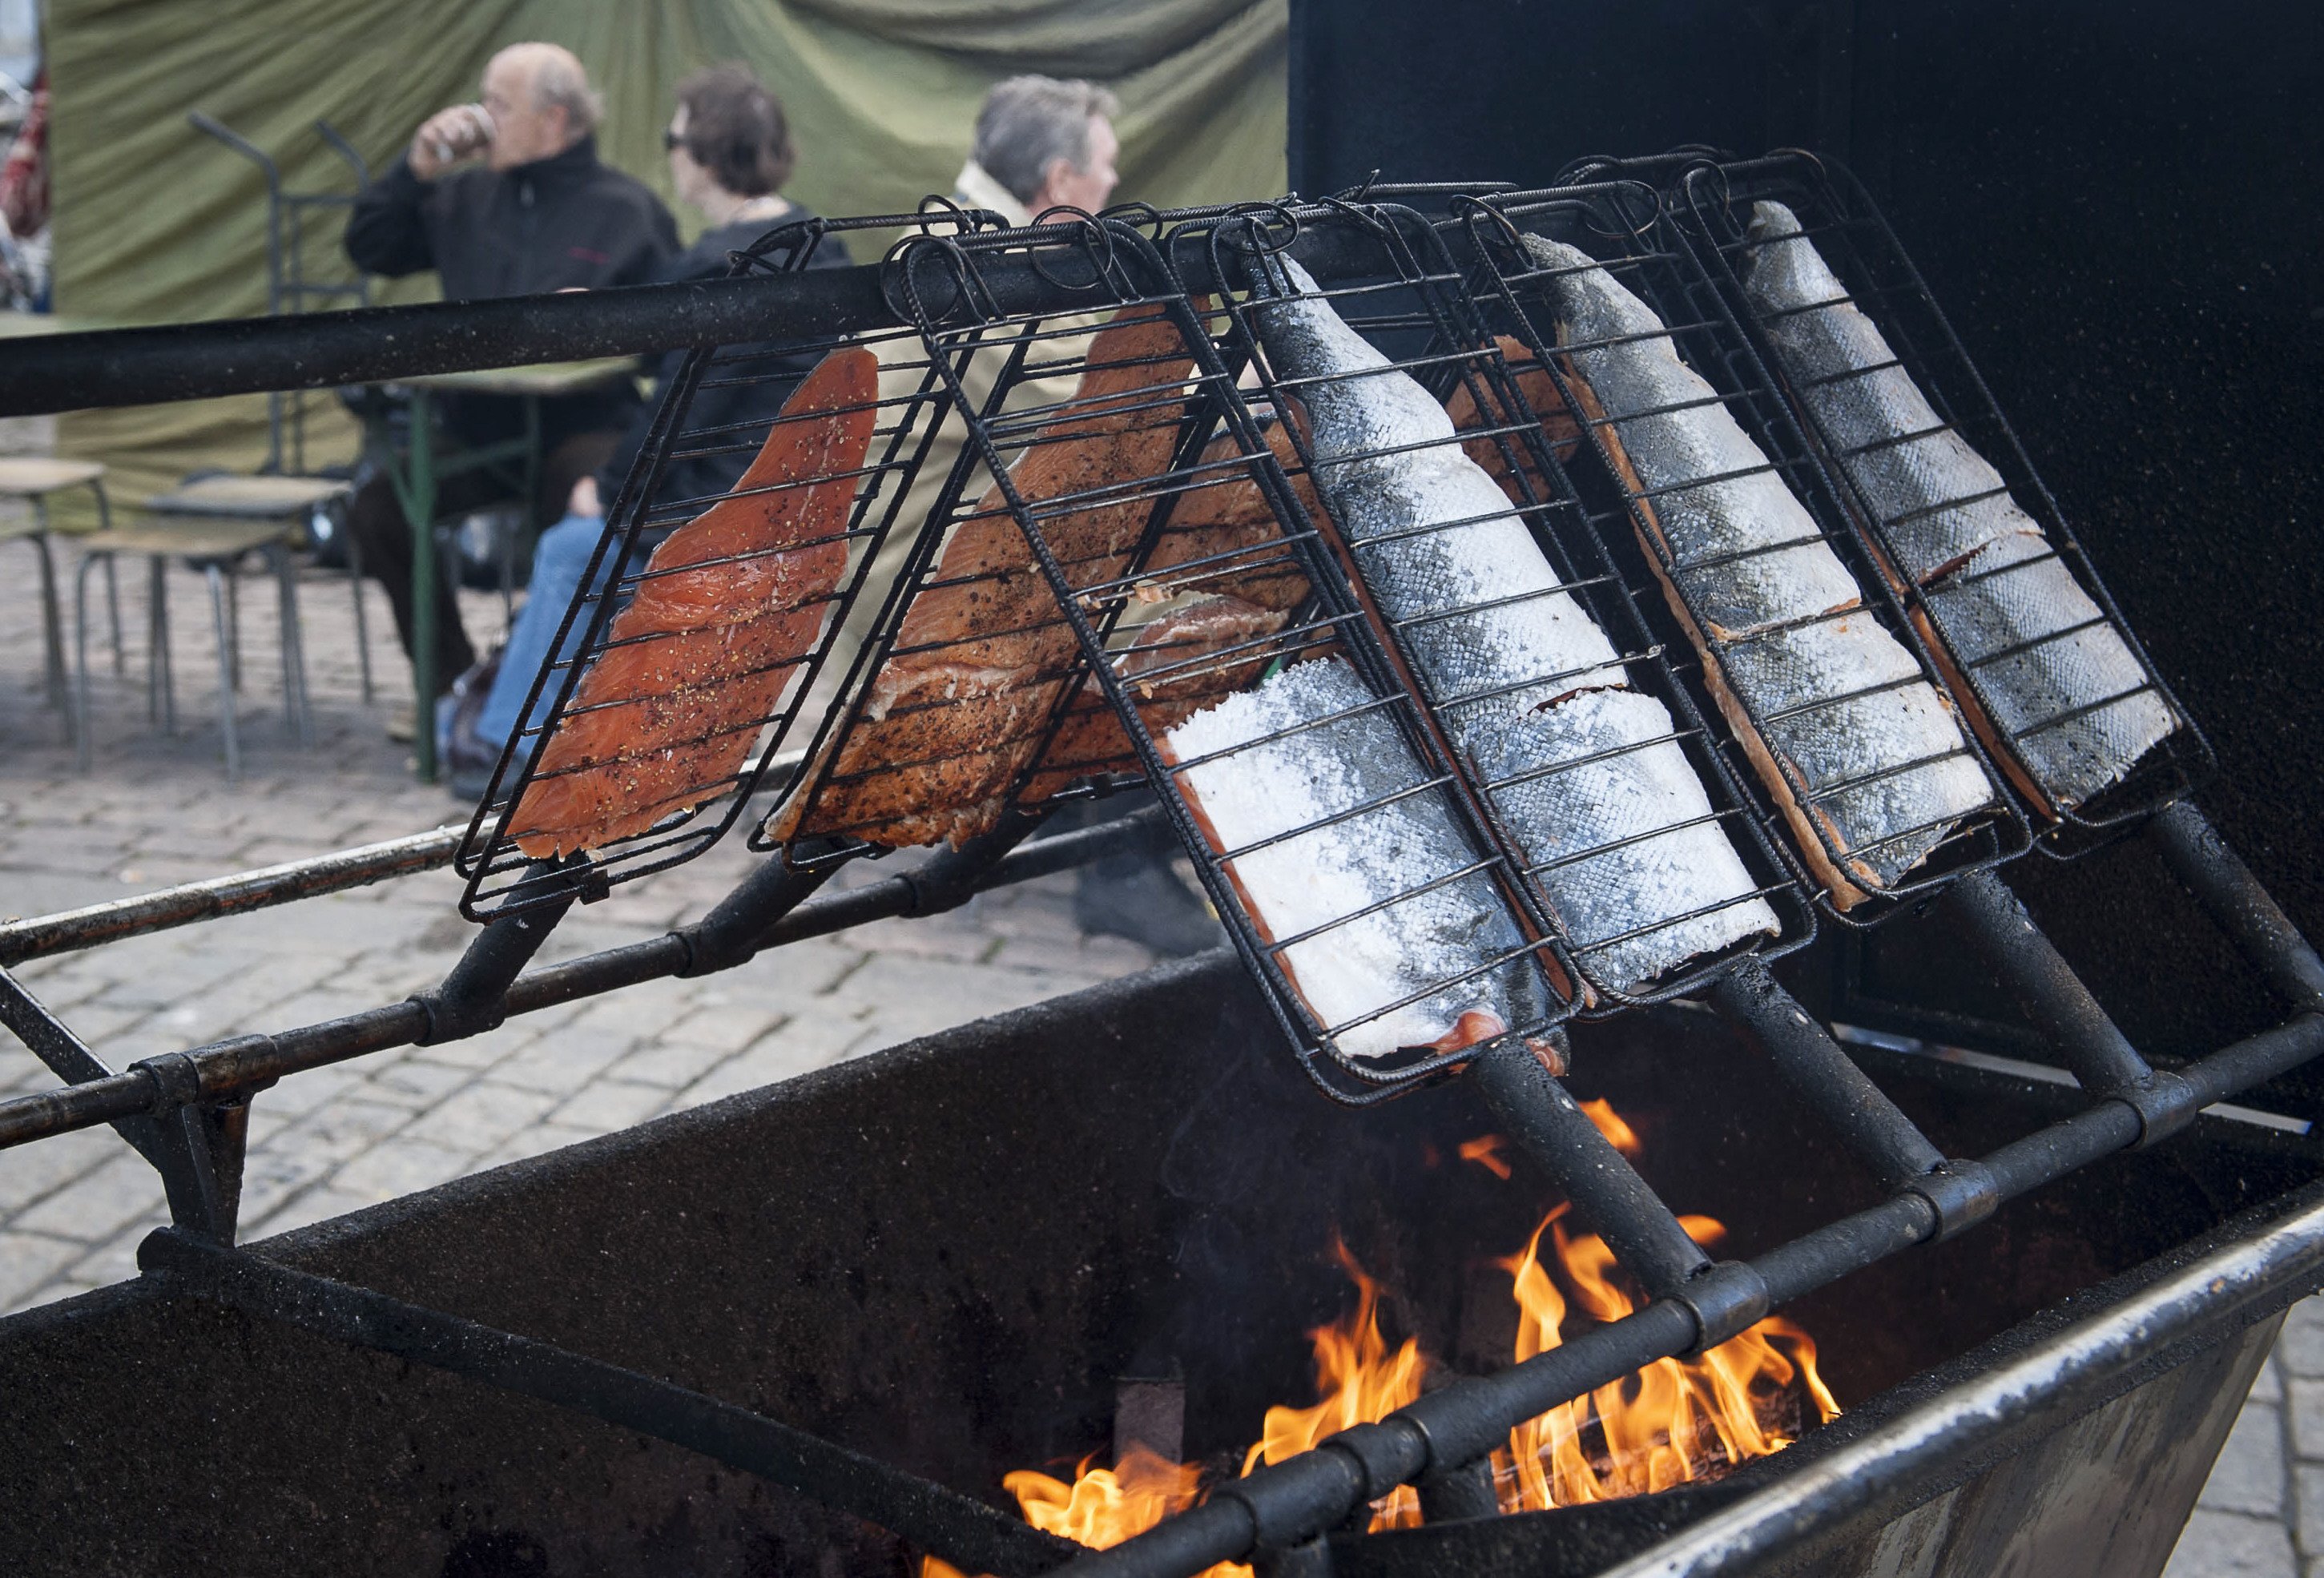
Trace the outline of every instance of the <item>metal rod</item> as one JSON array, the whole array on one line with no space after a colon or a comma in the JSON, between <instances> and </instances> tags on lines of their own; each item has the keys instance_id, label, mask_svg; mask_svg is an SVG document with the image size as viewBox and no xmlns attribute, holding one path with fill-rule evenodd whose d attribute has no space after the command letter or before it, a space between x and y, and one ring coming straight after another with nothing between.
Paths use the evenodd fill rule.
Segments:
<instances>
[{"instance_id":1,"label":"metal rod","mask_svg":"<svg viewBox=\"0 0 2324 1578\"><path fill-rule=\"evenodd\" d=\"M0 964L11 964L130 937L172 928L221 915L245 912L416 872L445 863L458 844L462 828L447 826L309 859L175 886L148 893L40 917L0 921Z\"/></svg>"},{"instance_id":2,"label":"metal rod","mask_svg":"<svg viewBox=\"0 0 2324 1578\"><path fill-rule=\"evenodd\" d=\"M1977 1459L2012 1431L2038 1418L2071 1419L2106 1398L2122 1377L2153 1361L2161 1351L2217 1324L2224 1310L2272 1304L2289 1292L2304 1291L2324 1266L2324 1205L2310 1189L2309 1204L2253 1241L2227 1247L2036 1343L1956 1389L1773 1483L1611 1571L1606 1578L1738 1578L1799 1552L1812 1537L1898 1505L1909 1483L1934 1465Z\"/></svg>"},{"instance_id":3,"label":"metal rod","mask_svg":"<svg viewBox=\"0 0 2324 1578\"><path fill-rule=\"evenodd\" d=\"M2324 961L2210 824L2192 804L2181 800L2161 812L2147 825L2147 838L2213 919L2282 997L2296 1008L2324 1010Z\"/></svg>"},{"instance_id":4,"label":"metal rod","mask_svg":"<svg viewBox=\"0 0 2324 1578\"><path fill-rule=\"evenodd\" d=\"M2032 919L2022 902L1989 872L1968 873L1950 886L1944 905L1989 965L2067 1062L2085 1089L2095 1094L2117 1095L2140 1088L2153 1077L2151 1069Z\"/></svg>"},{"instance_id":5,"label":"metal rod","mask_svg":"<svg viewBox=\"0 0 2324 1578\"><path fill-rule=\"evenodd\" d=\"M254 1089L282 1076L389 1047L416 1044L429 1030L429 1014L421 1003L409 1000L300 1029L238 1038L166 1057L184 1059L198 1080L194 1095L208 1102ZM150 1058L102 1079L0 1102L0 1149L152 1111L171 1098ZM674 933L529 972L511 984L504 1001L512 1016L679 973L692 956L683 933ZM1043 839L1014 851L973 882L963 898L1070 868L1151 836L1151 812L1142 812L1098 826ZM908 876L803 903L764 935L760 948L835 932L869 920L903 915L927 900Z\"/></svg>"},{"instance_id":6,"label":"metal rod","mask_svg":"<svg viewBox=\"0 0 2324 1578\"><path fill-rule=\"evenodd\" d=\"M556 294L336 311L22 337L0 343L0 415L21 415L401 380L447 373L653 353L671 348L797 340L819 342L899 325L882 291L882 266L862 266ZM979 258L978 272L1000 313L1087 311L1091 292L1042 272L1055 263L1023 254L997 254ZM1346 272L1356 250L1351 226L1325 217L1308 223L1292 251L1321 277ZM1190 254L1176 260L1191 291L1216 288L1201 259Z\"/></svg>"},{"instance_id":7,"label":"metal rod","mask_svg":"<svg viewBox=\"0 0 2324 1578\"><path fill-rule=\"evenodd\" d=\"M1523 1044L1511 1041L1476 1059L1469 1076L1498 1121L1533 1160L1563 1189L1611 1249L1618 1261L1656 1297L1670 1295L1711 1264L1711 1259L1535 1055Z\"/></svg>"},{"instance_id":8,"label":"metal rod","mask_svg":"<svg viewBox=\"0 0 2324 1578\"><path fill-rule=\"evenodd\" d=\"M1945 1158L1836 1042L1775 979L1762 961L1754 958L1739 961L1713 983L1708 996L1714 1009L1760 1045L1786 1083L1890 1191L1934 1171Z\"/></svg>"},{"instance_id":9,"label":"metal rod","mask_svg":"<svg viewBox=\"0 0 2324 1578\"><path fill-rule=\"evenodd\" d=\"M833 1508L868 1519L969 1571L1014 1577L1047 1571L1083 1547L1037 1529L991 1507L782 1423L654 1378L368 1289L302 1272L163 1228L149 1235L139 1250L140 1269L181 1282L200 1296L318 1334L411 1360L688 1448Z\"/></svg>"}]
</instances>

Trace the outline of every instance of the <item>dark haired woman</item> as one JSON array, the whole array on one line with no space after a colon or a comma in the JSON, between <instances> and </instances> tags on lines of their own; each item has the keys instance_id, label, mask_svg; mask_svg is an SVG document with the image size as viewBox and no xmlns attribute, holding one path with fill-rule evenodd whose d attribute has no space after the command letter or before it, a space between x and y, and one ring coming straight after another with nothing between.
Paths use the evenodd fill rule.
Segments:
<instances>
[{"instance_id":1,"label":"dark haired woman","mask_svg":"<svg viewBox=\"0 0 2324 1578\"><path fill-rule=\"evenodd\" d=\"M678 106L665 136L675 194L707 218L710 226L664 275L672 280L724 277L731 270L730 255L774 230L814 217L779 192L797 160L781 104L743 66L729 63L696 72L679 83ZM534 676L549 658L558 624L580 585L605 523L604 516L643 445L653 413L649 405L605 465L574 487L566 517L542 534L536 548L528 595L500 655L465 678L445 750L454 795L472 800L482 796L504 743L516 730ZM715 452L670 461L654 490L652 507L672 517L641 533L632 557L641 564L664 535L694 512L684 505L715 499L733 485L807 364L754 383L700 390L686 413L688 429L730 429L734 437ZM844 266L851 260L837 236L821 241L810 267ZM686 353L672 351L658 371L663 388L678 369ZM554 678L543 689L542 715L558 687ZM577 619L568 641L576 646L587 621ZM762 361L752 365L761 374L787 370ZM600 586L611 572L601 566Z\"/></svg>"}]
</instances>

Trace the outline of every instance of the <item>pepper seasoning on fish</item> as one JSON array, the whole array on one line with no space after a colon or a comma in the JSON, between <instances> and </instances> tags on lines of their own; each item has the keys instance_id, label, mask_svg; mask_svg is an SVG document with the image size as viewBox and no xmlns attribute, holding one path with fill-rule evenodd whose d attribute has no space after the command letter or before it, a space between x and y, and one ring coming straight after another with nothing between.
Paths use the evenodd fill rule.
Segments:
<instances>
[{"instance_id":1,"label":"pepper seasoning on fish","mask_svg":"<svg viewBox=\"0 0 2324 1578\"><path fill-rule=\"evenodd\" d=\"M759 452L729 494L674 531L658 547L541 751L507 826L520 850L536 858L605 845L729 790L779 697L813 647L847 562L846 521L877 420L876 357L852 346L826 355L787 399Z\"/></svg>"},{"instance_id":2,"label":"pepper seasoning on fish","mask_svg":"<svg viewBox=\"0 0 2324 1578\"><path fill-rule=\"evenodd\" d=\"M1794 830L1797 847L1841 909L1893 887L1969 817L1993 803L1992 788L1944 697L1925 679L1916 660L1863 605L1860 589L1807 512L1711 385L1681 361L1666 327L1654 311L1580 249L1528 234L1522 242L1540 274L1570 381L1611 466L1634 500L1644 549L1673 611L1699 651L1713 697Z\"/></svg>"},{"instance_id":3,"label":"pepper seasoning on fish","mask_svg":"<svg viewBox=\"0 0 2324 1578\"><path fill-rule=\"evenodd\" d=\"M1157 742L1190 809L1213 849L1230 856L1223 868L1262 938L1288 944L1277 956L1286 976L1320 1024L1349 1055L1373 1058L1414 1047L1452 1052L1539 1022L1551 1006L1546 986L1514 918L1456 824L1443 789L1423 789L1429 777L1378 698L1342 658L1300 662L1185 720Z\"/></svg>"},{"instance_id":4,"label":"pepper seasoning on fish","mask_svg":"<svg viewBox=\"0 0 2324 1578\"><path fill-rule=\"evenodd\" d=\"M1489 807L1517 845L1586 978L1601 988L1632 992L1694 958L1779 929L1675 738L1675 724L1660 700L1632 689L1610 641L1567 592L1495 479L1464 452L1448 412L1344 322L1301 267L1285 260L1295 292L1255 306L1258 328L1275 372L1305 410L1318 488L1379 613L1405 630L1407 648L1456 751L1474 768Z\"/></svg>"},{"instance_id":5,"label":"pepper seasoning on fish","mask_svg":"<svg viewBox=\"0 0 2324 1578\"><path fill-rule=\"evenodd\" d=\"M1873 321L1858 308L1787 206L1758 201L1748 228L1744 293L1775 347L1777 359L1867 503L1887 573L1921 595L1915 613L1978 727L2012 778L2044 811L2062 815L2116 782L2179 723L2118 631L2075 578L2035 521L2012 499L1999 473L1936 412Z\"/></svg>"}]
</instances>

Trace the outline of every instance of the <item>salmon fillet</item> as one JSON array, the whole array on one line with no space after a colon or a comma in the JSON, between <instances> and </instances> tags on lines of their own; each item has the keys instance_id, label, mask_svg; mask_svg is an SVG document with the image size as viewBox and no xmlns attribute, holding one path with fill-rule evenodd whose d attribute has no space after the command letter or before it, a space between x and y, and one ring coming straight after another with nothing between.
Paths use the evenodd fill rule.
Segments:
<instances>
[{"instance_id":1,"label":"salmon fillet","mask_svg":"<svg viewBox=\"0 0 2324 1578\"><path fill-rule=\"evenodd\" d=\"M890 656L874 677L862 714L839 743L829 771L807 775L810 790L779 811L768 831L779 841L810 835L847 835L892 848L945 840L956 844L996 825L1018 779L1042 746L1052 715L1076 671L1077 641L996 484L953 533L931 575L908 609ZM1030 506L1109 488L1130 494L1044 516L1038 528L1074 587L1093 586L1121 577L1156 501L1137 485L1167 471L1178 440L1184 397L1175 391L1193 374L1192 353L1158 307L1126 308L1093 336L1070 409L1046 423L1010 468L1011 485Z\"/></svg>"},{"instance_id":2,"label":"salmon fillet","mask_svg":"<svg viewBox=\"0 0 2324 1578\"><path fill-rule=\"evenodd\" d=\"M1145 567L1139 594L1152 586L1158 596L1173 589L1234 597L1262 608L1288 612L1306 597L1309 586L1282 541L1282 527L1248 466L1232 466L1240 452L1232 435L1223 435L1206 448L1199 460L1210 483L1180 497ZM1297 457L1287 424L1278 421L1267 429L1266 440L1311 521L1321 521L1324 510Z\"/></svg>"},{"instance_id":3,"label":"salmon fillet","mask_svg":"<svg viewBox=\"0 0 2324 1578\"><path fill-rule=\"evenodd\" d=\"M1234 597L1216 596L1194 601L1151 622L1113 662L1118 674L1131 684L1141 722L1157 739L1192 714L1257 682L1283 643L1266 641L1286 624L1289 614ZM1128 735L1095 676L1085 678L1033 777L1018 798L1019 805L1036 805L1080 778L1141 771ZM1231 655L1213 665L1201 660L1231 650Z\"/></svg>"},{"instance_id":4,"label":"salmon fillet","mask_svg":"<svg viewBox=\"0 0 2324 1578\"><path fill-rule=\"evenodd\" d=\"M1571 459L1582 435L1553 376L1525 344L1513 337L1499 336L1494 342L1525 401L1529 404L1556 458L1562 463ZM1508 425L1512 419L1499 409L1499 401L1487 391L1492 409L1487 415L1464 381L1456 386L1444 406L1457 432ZM1463 452L1517 499L1501 448L1493 438L1471 438L1463 442ZM1538 477L1533 480L1536 498L1554 498L1554 493Z\"/></svg>"},{"instance_id":5,"label":"salmon fillet","mask_svg":"<svg viewBox=\"0 0 2324 1578\"><path fill-rule=\"evenodd\" d=\"M844 533L877 417L876 357L853 346L826 355L786 401L762 448L728 496L674 531L658 548L540 754L508 826L521 851L536 859L604 845L715 798L731 787L783 689L812 648L849 558Z\"/></svg>"}]
</instances>

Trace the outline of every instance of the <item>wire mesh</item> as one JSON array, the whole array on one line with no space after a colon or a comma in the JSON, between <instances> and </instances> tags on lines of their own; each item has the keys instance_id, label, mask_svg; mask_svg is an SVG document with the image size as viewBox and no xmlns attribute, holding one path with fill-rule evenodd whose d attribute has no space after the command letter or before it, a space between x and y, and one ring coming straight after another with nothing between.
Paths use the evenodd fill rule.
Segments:
<instances>
[{"instance_id":1,"label":"wire mesh","mask_svg":"<svg viewBox=\"0 0 2324 1578\"><path fill-rule=\"evenodd\" d=\"M467 884L461 909L476 920L604 890L695 858L720 840L761 789L783 795L799 769L770 770L799 722L891 535L913 528L903 510L925 458L952 419L947 392L913 329L900 323L888 331L704 347L688 355L663 393L647 438L606 516L607 523L455 860ZM733 274L798 272L811 265L831 234L908 225L921 232L974 227L976 217L946 208L913 217L791 224L733 256Z\"/></svg>"},{"instance_id":2,"label":"wire mesh","mask_svg":"<svg viewBox=\"0 0 2324 1578\"><path fill-rule=\"evenodd\" d=\"M1288 476L1289 435L1243 405L1213 332L1224 320L1187 297L1151 242L1120 220L1087 220L1024 232L916 240L897 257L897 284L951 388L969 438L814 743L807 779L759 836L798 863L981 833L1004 815L1143 780L1153 784L1208 893L1310 1076L1334 1099L1360 1104L1409 1089L1513 1037L1541 1044L1569 1010L1566 964L1517 905L1506 865L1470 814L1419 707L1400 685L1315 527L1313 494ZM1088 309L1060 317L1005 310L985 278L1002 258L1084 286Z\"/></svg>"},{"instance_id":3,"label":"wire mesh","mask_svg":"<svg viewBox=\"0 0 2324 1578\"><path fill-rule=\"evenodd\" d=\"M1478 258L1472 280L1480 311L1540 359L1556 395L1587 437L1585 524L1617 563L1644 569L1632 590L1651 627L1672 631L1673 665L1725 724L1732 771L1809 874L1825 912L1853 926L1874 923L1940 883L2022 854L2031 834L1973 734L1959 725L1937 664L1862 552L1834 489L1717 291L1663 218L1652 187L1618 181L1487 198L1464 206L1457 225Z\"/></svg>"},{"instance_id":4,"label":"wire mesh","mask_svg":"<svg viewBox=\"0 0 2324 1578\"><path fill-rule=\"evenodd\" d=\"M1457 762L1503 861L1520 876L1527 912L1574 962L1590 1015L1693 991L1736 956L1783 954L1813 937L1814 913L1726 771L1714 743L1589 534L1572 530L1582 512L1556 452L1560 445L1527 397L1545 389L1539 372L1515 373L1480 323L1434 230L1407 207L1331 203L1306 208L1259 210L1180 227L1172 245L1211 251L1214 276L1246 258L1259 283L1232 303L1235 348L1254 358L1261 390L1286 413L1301 468L1324 496L1322 523L1449 759ZM1342 268L1323 286L1277 262L1304 223L1331 227Z\"/></svg>"},{"instance_id":5,"label":"wire mesh","mask_svg":"<svg viewBox=\"0 0 2324 1578\"><path fill-rule=\"evenodd\" d=\"M1924 631L1975 725L2045 830L2036 847L2066 857L2097 846L2189 793L2213 768L2209 746L2139 645L1916 267L1853 175L1809 153L1785 152L1747 162L1665 159L1658 171L1687 242L1720 284L1829 460L1858 527L1917 628ZM1796 234L1777 235L1757 204L1780 203L1796 217ZM1803 296L1783 273L1816 281Z\"/></svg>"}]
</instances>

